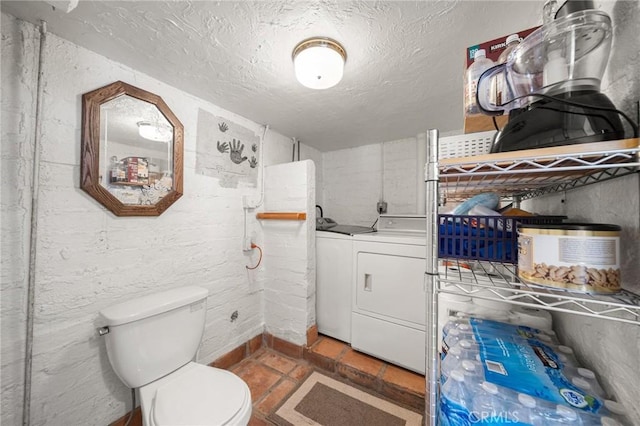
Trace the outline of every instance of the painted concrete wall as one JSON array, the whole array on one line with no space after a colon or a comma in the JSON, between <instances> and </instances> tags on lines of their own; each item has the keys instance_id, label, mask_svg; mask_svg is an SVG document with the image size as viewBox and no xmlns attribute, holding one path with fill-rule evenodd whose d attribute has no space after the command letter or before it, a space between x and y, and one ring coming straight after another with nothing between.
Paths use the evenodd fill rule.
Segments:
<instances>
[{"instance_id":1,"label":"painted concrete wall","mask_svg":"<svg viewBox=\"0 0 640 426\"><path fill-rule=\"evenodd\" d=\"M103 341L96 334L99 310L116 302L161 290L187 285L201 285L209 290L207 323L198 361L208 363L264 330L263 289L269 277L265 266L249 273L245 267L257 259L256 254L242 252L243 220L242 196L258 197L257 187L242 183L236 188L221 188L217 179L195 174L198 109L220 116L262 135L262 126L49 34L44 62L41 157L38 199L35 281L35 311L33 359L32 425L105 424L123 415L130 407L130 393L110 369ZM116 217L79 189L80 167L81 94L120 79L161 96L185 126L184 196L158 218ZM2 425L15 425L21 422L26 291L28 272L32 158L36 88L37 28L2 14ZM291 139L272 130L266 135L264 161L266 165L290 162ZM248 232L261 240L262 226L249 214ZM306 312L302 328L308 324L313 313ZM240 315L233 323L229 317L236 309ZM286 329L286 318L280 322L277 329ZM304 183L312 188L312 172Z\"/></svg>"},{"instance_id":2,"label":"painted concrete wall","mask_svg":"<svg viewBox=\"0 0 640 426\"><path fill-rule=\"evenodd\" d=\"M299 345L306 344L306 330L315 323L315 212L315 167L313 161L306 160L292 163L270 166L265 169L265 193L264 212L307 212L307 220L264 220L260 221L264 243L265 280L264 287L264 306L265 328L268 333Z\"/></svg>"}]
</instances>

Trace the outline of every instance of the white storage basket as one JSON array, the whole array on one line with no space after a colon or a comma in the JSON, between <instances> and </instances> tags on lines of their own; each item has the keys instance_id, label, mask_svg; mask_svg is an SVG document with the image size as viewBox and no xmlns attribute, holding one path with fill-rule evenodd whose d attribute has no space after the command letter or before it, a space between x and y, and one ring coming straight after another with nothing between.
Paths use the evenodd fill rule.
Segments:
<instances>
[{"instance_id":1,"label":"white storage basket","mask_svg":"<svg viewBox=\"0 0 640 426\"><path fill-rule=\"evenodd\" d=\"M493 140L496 131L481 132L465 134L440 138L439 149L439 159L467 157L471 156L489 154Z\"/></svg>"}]
</instances>

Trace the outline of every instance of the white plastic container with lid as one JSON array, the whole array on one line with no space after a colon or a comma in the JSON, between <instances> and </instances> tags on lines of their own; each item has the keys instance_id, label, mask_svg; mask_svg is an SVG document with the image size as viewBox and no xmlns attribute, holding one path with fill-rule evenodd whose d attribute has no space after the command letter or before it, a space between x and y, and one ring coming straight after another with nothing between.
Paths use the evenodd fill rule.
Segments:
<instances>
[{"instance_id":1,"label":"white plastic container with lid","mask_svg":"<svg viewBox=\"0 0 640 426\"><path fill-rule=\"evenodd\" d=\"M476 97L477 86L479 78L486 70L494 66L494 62L486 57L486 53L484 49L478 49L474 54L474 61L465 72L464 81L464 109L466 115L475 114L479 114L480 112L477 104Z\"/></svg>"}]
</instances>

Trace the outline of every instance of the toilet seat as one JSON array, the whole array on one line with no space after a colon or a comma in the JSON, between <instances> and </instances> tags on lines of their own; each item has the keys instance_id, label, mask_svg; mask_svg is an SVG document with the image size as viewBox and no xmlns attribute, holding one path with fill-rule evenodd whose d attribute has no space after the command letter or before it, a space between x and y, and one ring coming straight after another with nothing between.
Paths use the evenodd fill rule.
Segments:
<instances>
[{"instance_id":1,"label":"toilet seat","mask_svg":"<svg viewBox=\"0 0 640 426\"><path fill-rule=\"evenodd\" d=\"M156 389L150 415L151 424L157 426L165 425L178 426L186 426L205 425L209 426L246 424L250 418L251 410L251 398L249 389L245 382L231 372L194 363L190 363L170 375L174 377L161 385Z\"/></svg>"}]
</instances>

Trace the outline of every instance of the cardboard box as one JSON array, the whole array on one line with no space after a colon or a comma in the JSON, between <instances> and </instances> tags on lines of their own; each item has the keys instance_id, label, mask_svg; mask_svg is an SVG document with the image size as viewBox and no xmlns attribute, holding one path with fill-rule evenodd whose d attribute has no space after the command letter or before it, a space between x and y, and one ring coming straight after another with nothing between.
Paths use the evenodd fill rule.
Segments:
<instances>
[{"instance_id":1,"label":"cardboard box","mask_svg":"<svg viewBox=\"0 0 640 426\"><path fill-rule=\"evenodd\" d=\"M490 116L480 114L478 115L471 115L465 116L464 125L464 134L472 133L496 130L492 117ZM495 118L499 129L501 129L505 126L508 121L508 115L504 115L500 116L496 116Z\"/></svg>"},{"instance_id":2,"label":"cardboard box","mask_svg":"<svg viewBox=\"0 0 640 426\"><path fill-rule=\"evenodd\" d=\"M465 71L473 62L475 52L480 49L484 49L487 57L496 63L502 51L506 48L506 39L510 34L507 35L472 46L468 47L466 51ZM521 40L525 38L540 27L534 27L524 30L515 32L511 34L518 34Z\"/></svg>"},{"instance_id":3,"label":"cardboard box","mask_svg":"<svg viewBox=\"0 0 640 426\"><path fill-rule=\"evenodd\" d=\"M484 49L487 57L496 63L501 53L506 49L506 39L510 34L498 38L471 46L466 49L465 70L473 63L475 52L480 49ZM469 115L464 114L464 133L472 133L492 130L496 130L492 117L483 114ZM540 27L535 27L516 32L522 40ZM502 128L508 121L508 115L495 117L499 128Z\"/></svg>"},{"instance_id":4,"label":"cardboard box","mask_svg":"<svg viewBox=\"0 0 640 426\"><path fill-rule=\"evenodd\" d=\"M148 162L147 158L141 157L127 157L122 160L126 174L126 182L133 183L144 184L148 184L149 180Z\"/></svg>"}]
</instances>

